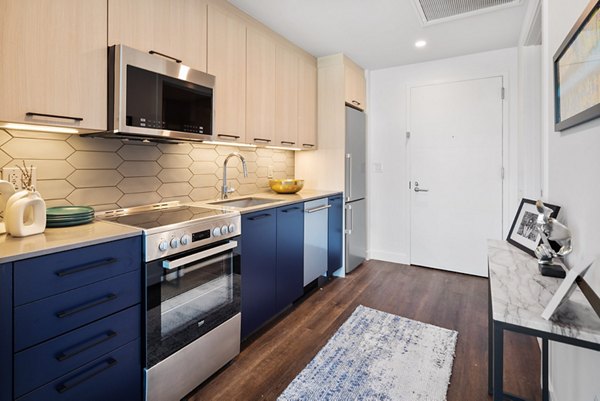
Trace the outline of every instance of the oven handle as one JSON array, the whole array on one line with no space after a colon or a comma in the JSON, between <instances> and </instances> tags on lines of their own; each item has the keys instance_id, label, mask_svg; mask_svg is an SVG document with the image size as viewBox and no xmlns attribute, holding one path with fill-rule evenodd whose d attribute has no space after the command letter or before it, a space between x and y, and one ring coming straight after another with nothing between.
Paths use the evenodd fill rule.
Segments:
<instances>
[{"instance_id":1,"label":"oven handle","mask_svg":"<svg viewBox=\"0 0 600 401\"><path fill-rule=\"evenodd\" d=\"M162 264L163 269L167 270L171 270L184 265L207 258L214 255L230 250L237 247L238 243L235 241L231 241L226 244L197 253L171 261L167 260L163 261Z\"/></svg>"}]
</instances>

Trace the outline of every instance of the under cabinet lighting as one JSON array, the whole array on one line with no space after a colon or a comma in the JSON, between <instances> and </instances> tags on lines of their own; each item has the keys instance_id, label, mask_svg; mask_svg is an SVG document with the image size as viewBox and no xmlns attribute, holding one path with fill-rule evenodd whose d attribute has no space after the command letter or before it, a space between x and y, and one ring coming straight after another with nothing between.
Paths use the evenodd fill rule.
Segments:
<instances>
[{"instance_id":1,"label":"under cabinet lighting","mask_svg":"<svg viewBox=\"0 0 600 401\"><path fill-rule=\"evenodd\" d=\"M415 47L420 48L425 47L427 43L425 40L419 40L415 42Z\"/></svg>"},{"instance_id":2,"label":"under cabinet lighting","mask_svg":"<svg viewBox=\"0 0 600 401\"><path fill-rule=\"evenodd\" d=\"M215 141L203 141L202 144L217 145L231 146L240 147L252 147L256 149L257 145L251 144L247 144L231 142Z\"/></svg>"},{"instance_id":3,"label":"under cabinet lighting","mask_svg":"<svg viewBox=\"0 0 600 401\"><path fill-rule=\"evenodd\" d=\"M79 132L78 130L73 128L59 127L39 125L29 124L7 123L0 123L0 128L11 129L16 130L35 131L57 133L74 134L78 134Z\"/></svg>"},{"instance_id":4,"label":"under cabinet lighting","mask_svg":"<svg viewBox=\"0 0 600 401\"><path fill-rule=\"evenodd\" d=\"M300 148L290 147L272 146L265 146L265 148L272 149L284 150L295 151L299 151L304 150Z\"/></svg>"}]
</instances>

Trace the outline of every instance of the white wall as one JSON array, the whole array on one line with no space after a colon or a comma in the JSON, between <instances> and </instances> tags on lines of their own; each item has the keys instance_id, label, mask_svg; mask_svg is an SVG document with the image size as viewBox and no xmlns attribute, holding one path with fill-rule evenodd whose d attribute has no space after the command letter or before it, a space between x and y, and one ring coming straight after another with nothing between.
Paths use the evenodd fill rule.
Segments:
<instances>
[{"instance_id":1,"label":"white wall","mask_svg":"<svg viewBox=\"0 0 600 401\"><path fill-rule=\"evenodd\" d=\"M574 250L567 262L571 265L600 256L600 187L597 180L600 175L600 118L560 133L554 132L553 117L553 90L552 57L590 0L543 0L543 43L542 61L544 116L545 195L548 201L562 206L561 216L572 230ZM560 401L592 401L600 398L600 382L598 374L600 363L600 352L588 351L569 346L552 344L550 351L553 400ZM597 293L600 293L600 263L586 277Z\"/></svg>"},{"instance_id":2,"label":"white wall","mask_svg":"<svg viewBox=\"0 0 600 401\"><path fill-rule=\"evenodd\" d=\"M454 81L464 79L504 75L507 99L505 109L507 126L505 130L505 160L504 164L506 173L505 191L506 197L504 225L507 230L509 218L516 209L518 200L517 135L518 120L516 116L518 92L517 77L518 73L517 48L501 50L386 69L370 71L368 75L368 108L369 118L368 137L369 225L369 258L402 263L408 262L409 250L409 235L408 180L406 157L406 133L407 88L418 84ZM381 172L376 171L377 164L381 166Z\"/></svg>"}]
</instances>

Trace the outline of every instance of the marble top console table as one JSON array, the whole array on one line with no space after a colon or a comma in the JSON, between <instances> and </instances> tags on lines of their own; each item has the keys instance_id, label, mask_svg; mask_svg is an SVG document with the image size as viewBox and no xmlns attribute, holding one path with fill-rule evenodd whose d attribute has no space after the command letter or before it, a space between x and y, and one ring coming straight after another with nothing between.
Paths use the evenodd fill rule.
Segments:
<instances>
[{"instance_id":1,"label":"marble top console table","mask_svg":"<svg viewBox=\"0 0 600 401\"><path fill-rule=\"evenodd\" d=\"M494 401L500 401L506 399L523 400L517 396L503 392L503 357L504 331L508 330L542 338L542 401L549 401L548 384L548 340L555 341L600 351L600 319L577 287L567 302L561 305L551 320L545 320L541 314L561 283L562 279L542 276L539 272L536 259L504 241L488 240L489 296L489 336L488 389Z\"/></svg>"}]
</instances>

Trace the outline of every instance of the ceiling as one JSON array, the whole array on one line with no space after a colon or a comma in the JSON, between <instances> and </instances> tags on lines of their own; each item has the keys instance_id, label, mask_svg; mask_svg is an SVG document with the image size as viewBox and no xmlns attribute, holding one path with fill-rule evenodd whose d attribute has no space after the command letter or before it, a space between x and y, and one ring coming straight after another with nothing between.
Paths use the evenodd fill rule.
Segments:
<instances>
[{"instance_id":1,"label":"ceiling","mask_svg":"<svg viewBox=\"0 0 600 401\"><path fill-rule=\"evenodd\" d=\"M520 5L423 26L417 8L411 0L228 0L233 4L308 52L318 57L342 52L366 69L372 70L510 47L517 46L528 0L523 0ZM414 43L418 40L425 40L428 44L423 48L415 48Z\"/></svg>"}]
</instances>

